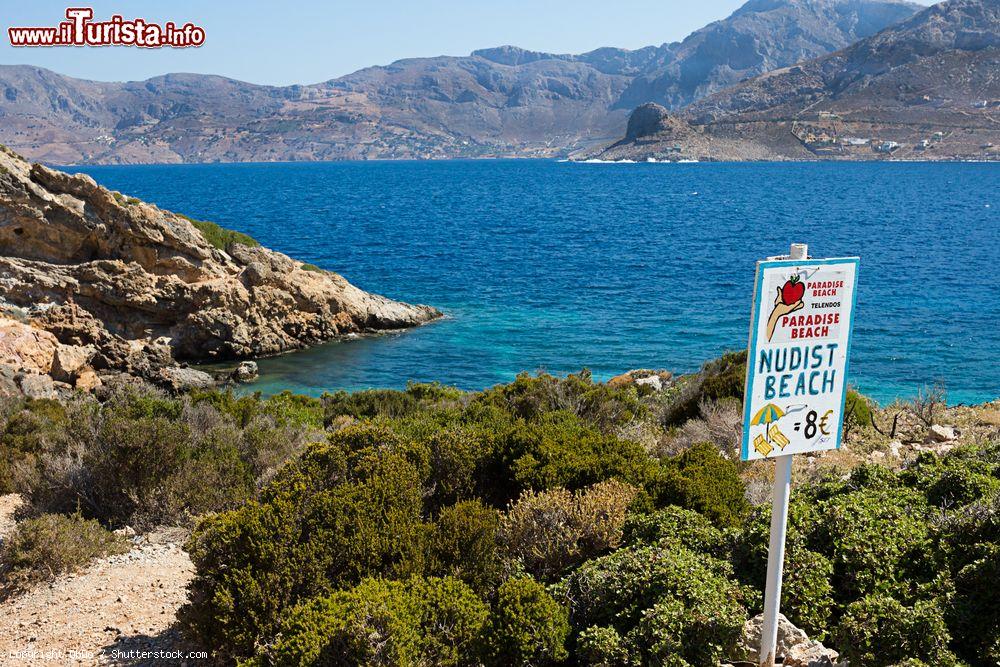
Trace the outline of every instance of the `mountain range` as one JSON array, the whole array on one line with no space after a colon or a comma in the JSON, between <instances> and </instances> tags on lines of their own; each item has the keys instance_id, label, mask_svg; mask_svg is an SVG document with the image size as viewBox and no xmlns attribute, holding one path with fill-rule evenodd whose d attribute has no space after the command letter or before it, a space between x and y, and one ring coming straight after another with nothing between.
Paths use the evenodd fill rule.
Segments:
<instances>
[{"instance_id":1,"label":"mountain range","mask_svg":"<svg viewBox=\"0 0 1000 667\"><path fill-rule=\"evenodd\" d=\"M364 70L319 84L278 87L252 84L212 75L170 74L139 82L107 83L76 79L32 66L0 66L0 140L30 158L58 164L104 163L248 161L563 155L605 143L619 136L633 107L654 101L673 111L708 98L722 104L714 95L749 78L835 52L912 17L921 7L901 0L751 0L732 15L696 31L682 41L634 50L604 48L578 55L541 53L510 46L478 50L465 57L414 58ZM725 108L705 106L705 114Z\"/></svg>"},{"instance_id":2,"label":"mountain range","mask_svg":"<svg viewBox=\"0 0 1000 667\"><path fill-rule=\"evenodd\" d=\"M623 140L590 156L605 159L693 158L698 159L799 159L818 156L836 158L997 159L1000 126L1000 0L950 0L928 8L891 27L836 52L759 75L702 98L675 113L659 105L646 104L636 110Z\"/></svg>"}]
</instances>

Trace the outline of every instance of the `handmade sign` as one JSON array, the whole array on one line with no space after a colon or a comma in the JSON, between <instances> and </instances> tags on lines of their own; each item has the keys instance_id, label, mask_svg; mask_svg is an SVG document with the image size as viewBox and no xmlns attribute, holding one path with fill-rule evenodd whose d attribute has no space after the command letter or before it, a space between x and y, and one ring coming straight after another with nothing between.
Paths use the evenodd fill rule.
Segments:
<instances>
[{"instance_id":1,"label":"handmade sign","mask_svg":"<svg viewBox=\"0 0 1000 667\"><path fill-rule=\"evenodd\" d=\"M742 460L751 460L838 448L841 441L841 431L847 386L847 366L852 326L858 258L812 260L784 259L758 261L747 370Z\"/></svg>"}]
</instances>

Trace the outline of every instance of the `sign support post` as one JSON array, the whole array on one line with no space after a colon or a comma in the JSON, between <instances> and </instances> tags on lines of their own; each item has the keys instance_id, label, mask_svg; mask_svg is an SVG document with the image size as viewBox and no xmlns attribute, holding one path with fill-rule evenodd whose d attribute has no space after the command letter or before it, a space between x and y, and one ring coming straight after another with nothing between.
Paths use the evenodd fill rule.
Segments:
<instances>
[{"instance_id":1,"label":"sign support post","mask_svg":"<svg viewBox=\"0 0 1000 667\"><path fill-rule=\"evenodd\" d=\"M792 454L775 458L775 466L767 572L759 660L760 667L775 667L778 621L787 521L788 504L792 471ZM807 260L808 255L808 245L793 243L790 248L789 259Z\"/></svg>"},{"instance_id":2,"label":"sign support post","mask_svg":"<svg viewBox=\"0 0 1000 667\"><path fill-rule=\"evenodd\" d=\"M778 456L775 461L775 477L773 491L771 523L763 617L761 633L760 666L765 667L775 667L779 608L782 582L784 552L793 455Z\"/></svg>"}]
</instances>

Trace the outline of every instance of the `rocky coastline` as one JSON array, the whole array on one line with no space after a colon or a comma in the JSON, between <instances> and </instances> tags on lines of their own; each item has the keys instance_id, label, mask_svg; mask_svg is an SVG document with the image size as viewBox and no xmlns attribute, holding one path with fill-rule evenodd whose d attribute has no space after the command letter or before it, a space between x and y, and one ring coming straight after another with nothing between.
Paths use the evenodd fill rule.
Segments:
<instances>
[{"instance_id":1,"label":"rocky coastline","mask_svg":"<svg viewBox=\"0 0 1000 667\"><path fill-rule=\"evenodd\" d=\"M106 384L143 381L176 390L214 383L210 375L185 366L189 363L250 359L288 352L349 335L376 333L421 325L442 315L430 306L407 304L359 289L340 276L263 247L249 237L180 215L99 186L90 176L66 174L26 160L3 146L0 152L0 393L48 397L72 388L92 391ZM240 375L253 376L248 367Z\"/></svg>"}]
</instances>

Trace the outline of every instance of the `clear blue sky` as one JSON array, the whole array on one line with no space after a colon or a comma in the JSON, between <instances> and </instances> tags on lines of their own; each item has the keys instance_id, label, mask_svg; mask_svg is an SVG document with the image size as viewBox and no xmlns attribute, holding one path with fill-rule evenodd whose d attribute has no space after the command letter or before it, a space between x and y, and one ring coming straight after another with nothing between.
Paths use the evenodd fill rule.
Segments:
<instances>
[{"instance_id":1,"label":"clear blue sky","mask_svg":"<svg viewBox=\"0 0 1000 667\"><path fill-rule=\"evenodd\" d=\"M725 17L741 5L743 0L448 0L374 0L360 1L284 0L210 1L178 0L54 1L50 0L7 0L1 15L0 63L37 65L80 78L114 81L143 79L168 72L215 73L251 82L273 84L314 83L346 74L366 66L384 64L406 57L469 54L473 49L506 44L559 53L579 53L603 46L634 48L678 40L707 23ZM50 26L62 21L67 5L94 7L96 21L118 13L127 19L141 17L151 22L194 23L206 28L206 44L198 49L78 48L11 48L5 29L11 26Z\"/></svg>"}]
</instances>

